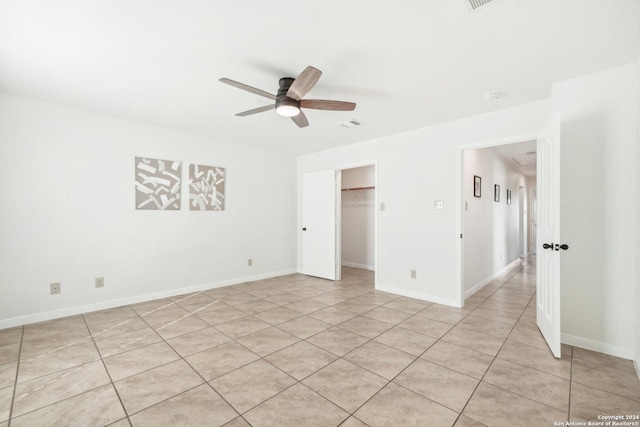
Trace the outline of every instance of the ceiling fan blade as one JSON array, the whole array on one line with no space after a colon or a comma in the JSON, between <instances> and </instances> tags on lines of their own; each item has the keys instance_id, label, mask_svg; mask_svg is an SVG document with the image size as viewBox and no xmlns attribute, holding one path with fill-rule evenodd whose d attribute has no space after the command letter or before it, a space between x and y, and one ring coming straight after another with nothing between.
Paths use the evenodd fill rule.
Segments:
<instances>
[{"instance_id":1,"label":"ceiling fan blade","mask_svg":"<svg viewBox=\"0 0 640 427\"><path fill-rule=\"evenodd\" d=\"M294 81L291 85L286 95L287 96L296 100L301 100L302 97L307 94L320 78L322 72L314 67L308 66Z\"/></svg>"},{"instance_id":2,"label":"ceiling fan blade","mask_svg":"<svg viewBox=\"0 0 640 427\"><path fill-rule=\"evenodd\" d=\"M309 123L307 118L305 114L301 111L298 115L291 117L291 118L296 125L301 128L309 126Z\"/></svg>"},{"instance_id":3,"label":"ceiling fan blade","mask_svg":"<svg viewBox=\"0 0 640 427\"><path fill-rule=\"evenodd\" d=\"M275 104L271 104L266 106L260 107L250 110L235 114L237 115L235 116L246 116L255 114L275 109Z\"/></svg>"},{"instance_id":4,"label":"ceiling fan blade","mask_svg":"<svg viewBox=\"0 0 640 427\"><path fill-rule=\"evenodd\" d=\"M268 98L276 101L276 96L267 92L229 79L225 78L218 79L219 81L224 83L246 91Z\"/></svg>"},{"instance_id":5,"label":"ceiling fan blade","mask_svg":"<svg viewBox=\"0 0 640 427\"><path fill-rule=\"evenodd\" d=\"M357 104L350 102L337 101L331 100L300 100L300 107L303 108L323 110L349 111L353 111Z\"/></svg>"}]
</instances>

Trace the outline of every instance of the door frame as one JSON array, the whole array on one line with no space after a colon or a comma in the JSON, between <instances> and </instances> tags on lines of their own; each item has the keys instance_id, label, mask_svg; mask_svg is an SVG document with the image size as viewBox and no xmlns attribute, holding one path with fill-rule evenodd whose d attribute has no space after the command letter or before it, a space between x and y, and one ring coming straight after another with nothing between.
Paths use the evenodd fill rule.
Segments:
<instances>
[{"instance_id":1,"label":"door frame","mask_svg":"<svg viewBox=\"0 0 640 427\"><path fill-rule=\"evenodd\" d=\"M457 169L456 202L457 246L457 259L456 263L458 267L457 275L458 285L456 298L458 303L458 307L464 307L464 238L462 237L464 228L464 186L470 184L464 182L464 175L463 154L466 149L474 149L485 148L522 142L534 140L537 140L538 134L537 132L495 139L484 140L466 144L458 145L456 149L457 161Z\"/></svg>"},{"instance_id":2,"label":"door frame","mask_svg":"<svg viewBox=\"0 0 640 427\"><path fill-rule=\"evenodd\" d=\"M342 256L341 246L342 238L342 221L341 214L342 206L341 185L342 171L361 167L374 166L374 258L374 287L377 288L378 280L378 232L379 210L379 195L378 191L379 187L378 160L374 160L342 165L334 167L336 174L336 241L336 280L341 280Z\"/></svg>"}]
</instances>

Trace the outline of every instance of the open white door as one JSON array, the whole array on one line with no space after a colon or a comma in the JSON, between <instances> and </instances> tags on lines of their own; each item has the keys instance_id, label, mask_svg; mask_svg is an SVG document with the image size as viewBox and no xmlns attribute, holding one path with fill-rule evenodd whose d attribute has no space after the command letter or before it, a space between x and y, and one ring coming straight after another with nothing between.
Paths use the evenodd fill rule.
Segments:
<instances>
[{"instance_id":1,"label":"open white door","mask_svg":"<svg viewBox=\"0 0 640 427\"><path fill-rule=\"evenodd\" d=\"M302 270L303 274L324 278L331 280L336 280L336 178L334 170L329 170L303 174L302 199Z\"/></svg>"},{"instance_id":2,"label":"open white door","mask_svg":"<svg viewBox=\"0 0 640 427\"><path fill-rule=\"evenodd\" d=\"M559 212L560 170L560 114L555 114L539 135L537 141L537 235L536 241L537 313L537 324L549 347L556 359L561 357L560 300L560 217Z\"/></svg>"}]
</instances>

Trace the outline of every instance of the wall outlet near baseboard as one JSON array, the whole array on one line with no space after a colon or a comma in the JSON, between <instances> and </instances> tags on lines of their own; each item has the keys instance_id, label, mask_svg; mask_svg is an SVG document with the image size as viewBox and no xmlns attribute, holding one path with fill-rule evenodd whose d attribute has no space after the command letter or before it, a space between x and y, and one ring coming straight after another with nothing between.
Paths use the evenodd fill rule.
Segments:
<instances>
[{"instance_id":1,"label":"wall outlet near baseboard","mask_svg":"<svg viewBox=\"0 0 640 427\"><path fill-rule=\"evenodd\" d=\"M61 293L61 284L60 282L50 283L50 294L52 295Z\"/></svg>"},{"instance_id":2,"label":"wall outlet near baseboard","mask_svg":"<svg viewBox=\"0 0 640 427\"><path fill-rule=\"evenodd\" d=\"M95 280L95 288L100 288L104 287L104 277L96 277Z\"/></svg>"},{"instance_id":3,"label":"wall outlet near baseboard","mask_svg":"<svg viewBox=\"0 0 640 427\"><path fill-rule=\"evenodd\" d=\"M252 266L253 264L252 258L248 258L248 266Z\"/></svg>"},{"instance_id":4,"label":"wall outlet near baseboard","mask_svg":"<svg viewBox=\"0 0 640 427\"><path fill-rule=\"evenodd\" d=\"M416 279L417 273L416 275L416 270L411 270L410 273L410 275L412 279Z\"/></svg>"}]
</instances>

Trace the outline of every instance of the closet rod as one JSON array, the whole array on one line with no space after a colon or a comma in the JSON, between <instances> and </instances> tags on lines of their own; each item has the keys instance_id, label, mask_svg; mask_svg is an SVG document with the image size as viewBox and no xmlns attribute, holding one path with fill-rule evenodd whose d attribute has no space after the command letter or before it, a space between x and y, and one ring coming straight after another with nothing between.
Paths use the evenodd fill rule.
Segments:
<instances>
[{"instance_id":1,"label":"closet rod","mask_svg":"<svg viewBox=\"0 0 640 427\"><path fill-rule=\"evenodd\" d=\"M343 189L340 191L347 191L362 190L371 189L375 189L375 186L367 186L365 187L356 187Z\"/></svg>"}]
</instances>

